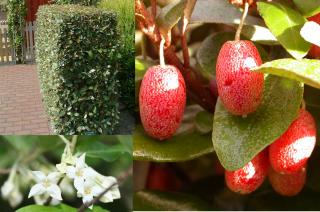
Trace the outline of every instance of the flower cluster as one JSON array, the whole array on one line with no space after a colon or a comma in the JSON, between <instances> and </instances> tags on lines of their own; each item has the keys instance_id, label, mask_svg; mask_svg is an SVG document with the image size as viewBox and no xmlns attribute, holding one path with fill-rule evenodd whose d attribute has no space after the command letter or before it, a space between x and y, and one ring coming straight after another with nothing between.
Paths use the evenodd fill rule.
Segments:
<instances>
[{"instance_id":1,"label":"flower cluster","mask_svg":"<svg viewBox=\"0 0 320 212\"><path fill-rule=\"evenodd\" d=\"M111 202L115 199L120 199L120 193L117 182L116 178L109 176L109 177L101 175L92 168L88 166L85 162L85 154L83 154L79 157L69 157L68 160L64 160L59 164L56 165L57 171L52 172L47 175L40 171L33 171L34 178L37 183L32 187L29 193L29 197L39 197L40 195L44 195L51 198L53 203L62 200L61 192L61 188L59 186L60 182L65 178L70 178L73 182L74 188L76 189L78 197L82 198L83 203L90 203L94 198L100 196L105 190L109 190L98 200L105 203ZM93 205L89 206L92 210Z\"/></svg>"}]
</instances>

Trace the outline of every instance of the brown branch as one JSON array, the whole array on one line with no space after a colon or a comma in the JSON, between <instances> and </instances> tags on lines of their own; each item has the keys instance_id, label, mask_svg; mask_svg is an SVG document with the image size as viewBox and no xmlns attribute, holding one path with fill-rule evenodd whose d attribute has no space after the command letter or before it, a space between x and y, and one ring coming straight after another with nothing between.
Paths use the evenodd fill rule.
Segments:
<instances>
[{"instance_id":1,"label":"brown branch","mask_svg":"<svg viewBox=\"0 0 320 212\"><path fill-rule=\"evenodd\" d=\"M170 64L178 68L181 72L185 80L187 87L188 95L191 99L210 112L214 112L214 108L216 100L216 96L210 92L208 80L204 78L201 74L194 70L190 67L185 67L177 56L175 52L175 47L170 45L166 42L164 53L165 58L167 64ZM142 0L135 0L136 21L140 29L151 41L159 53L159 47L161 39L158 27L156 26L153 18L148 12ZM138 18L139 17L144 17L144 19Z\"/></svg>"},{"instance_id":2,"label":"brown branch","mask_svg":"<svg viewBox=\"0 0 320 212\"><path fill-rule=\"evenodd\" d=\"M101 193L91 201L83 204L81 206L78 210L78 212L83 212L89 207L92 205L93 205L99 201L111 188L117 184L118 183L113 183L108 187ZM121 174L118 178L119 185L123 184L127 178L131 175L132 175L132 167L130 167L130 168Z\"/></svg>"},{"instance_id":3,"label":"brown branch","mask_svg":"<svg viewBox=\"0 0 320 212\"><path fill-rule=\"evenodd\" d=\"M182 19L182 27L181 44L183 52L184 64L185 69L190 67L189 56L190 58L187 44L186 34L185 31L186 33L186 28L187 22L185 18L185 16L183 16Z\"/></svg>"},{"instance_id":4,"label":"brown branch","mask_svg":"<svg viewBox=\"0 0 320 212\"><path fill-rule=\"evenodd\" d=\"M157 15L157 0L151 0L152 14L153 18L155 19Z\"/></svg>"},{"instance_id":5,"label":"brown branch","mask_svg":"<svg viewBox=\"0 0 320 212\"><path fill-rule=\"evenodd\" d=\"M10 174L11 170L12 169L0 169L0 175L5 175Z\"/></svg>"}]
</instances>

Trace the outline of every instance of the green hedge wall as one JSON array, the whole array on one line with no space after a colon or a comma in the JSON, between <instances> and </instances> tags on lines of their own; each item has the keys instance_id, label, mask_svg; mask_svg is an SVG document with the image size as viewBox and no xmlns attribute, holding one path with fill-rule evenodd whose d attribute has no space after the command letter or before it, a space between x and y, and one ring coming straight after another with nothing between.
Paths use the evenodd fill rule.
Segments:
<instances>
[{"instance_id":1,"label":"green hedge wall","mask_svg":"<svg viewBox=\"0 0 320 212\"><path fill-rule=\"evenodd\" d=\"M117 32L117 19L114 13L109 12L90 7L75 5L47 5L40 7L38 13L36 39L36 52L40 83L45 105L55 132L59 134L96 134L100 133L111 134L118 123L119 119L118 91L119 87L119 81L117 77L119 67L118 60L120 56L117 50L119 49L119 36Z\"/></svg>"},{"instance_id":2,"label":"green hedge wall","mask_svg":"<svg viewBox=\"0 0 320 212\"><path fill-rule=\"evenodd\" d=\"M53 0L50 2L57 4L76 4L85 5L87 6L94 5L96 4L98 0Z\"/></svg>"}]
</instances>

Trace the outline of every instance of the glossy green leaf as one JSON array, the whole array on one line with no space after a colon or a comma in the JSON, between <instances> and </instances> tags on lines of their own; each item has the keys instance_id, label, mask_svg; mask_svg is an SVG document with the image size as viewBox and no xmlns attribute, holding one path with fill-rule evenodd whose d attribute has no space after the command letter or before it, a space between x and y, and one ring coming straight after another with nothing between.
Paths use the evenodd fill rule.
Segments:
<instances>
[{"instance_id":1,"label":"glossy green leaf","mask_svg":"<svg viewBox=\"0 0 320 212\"><path fill-rule=\"evenodd\" d=\"M211 76L215 76L216 61L220 50L222 46L225 42L230 40L234 40L234 33L228 32L222 32L224 33L220 33L213 35L208 36L202 43L197 52L196 57L199 64L202 70L204 76L210 78Z\"/></svg>"},{"instance_id":2,"label":"glossy green leaf","mask_svg":"<svg viewBox=\"0 0 320 212\"><path fill-rule=\"evenodd\" d=\"M155 211L159 210L164 211L207 211L211 209L211 208L207 203L200 199L194 196L188 194L172 192L165 192L146 190L135 193L133 200L134 210L139 211L147 210L150 211Z\"/></svg>"},{"instance_id":3,"label":"glossy green leaf","mask_svg":"<svg viewBox=\"0 0 320 212\"><path fill-rule=\"evenodd\" d=\"M212 131L213 116L214 115L206 111L202 111L198 113L197 114L195 118L195 125L198 131L203 134L208 133Z\"/></svg>"},{"instance_id":4,"label":"glossy green leaf","mask_svg":"<svg viewBox=\"0 0 320 212\"><path fill-rule=\"evenodd\" d=\"M219 1L205 0L197 1L197 3L191 17L191 23L218 23L227 24L232 26L236 26L238 24L242 14L242 12L227 1ZM250 39L250 40L265 44L269 44L273 45L278 43L276 39L269 30L259 18L249 15L245 18L245 24L241 33Z\"/></svg>"},{"instance_id":5,"label":"glossy green leaf","mask_svg":"<svg viewBox=\"0 0 320 212\"><path fill-rule=\"evenodd\" d=\"M275 37L270 31L269 29L264 26L254 25L244 25L242 29L241 34L243 35L252 41L262 44L269 45L279 45L279 43Z\"/></svg>"},{"instance_id":6,"label":"glossy green leaf","mask_svg":"<svg viewBox=\"0 0 320 212\"><path fill-rule=\"evenodd\" d=\"M61 205L53 206L48 206L36 205L32 205L26 206L15 211L18 212L76 212L77 210L77 209L72 207L65 204L59 204ZM88 209L84 210L87 212L107 212L109 211L102 208L99 206L94 206L92 210Z\"/></svg>"},{"instance_id":7,"label":"glossy green leaf","mask_svg":"<svg viewBox=\"0 0 320 212\"><path fill-rule=\"evenodd\" d=\"M184 161L193 159L209 153L213 151L213 147L211 141L210 134L201 135L200 133L191 132L182 133L164 141L159 141L150 137L146 135L141 125L137 125L133 135L134 144L134 148L133 155L135 160L142 160L162 162L169 162Z\"/></svg>"},{"instance_id":8,"label":"glossy green leaf","mask_svg":"<svg viewBox=\"0 0 320 212\"><path fill-rule=\"evenodd\" d=\"M294 58L299 59L303 58L308 52L310 48L310 43L306 42L300 35L300 31L302 27L306 20L300 13L290 8L279 3L273 2L274 3L266 2L258 2L257 4L259 13L263 18L267 26L272 33L278 40L280 43Z\"/></svg>"},{"instance_id":9,"label":"glossy green leaf","mask_svg":"<svg viewBox=\"0 0 320 212\"><path fill-rule=\"evenodd\" d=\"M302 12L303 15L309 17L317 14L320 13L320 0L293 0L293 1L298 9Z\"/></svg>"},{"instance_id":10,"label":"glossy green leaf","mask_svg":"<svg viewBox=\"0 0 320 212\"><path fill-rule=\"evenodd\" d=\"M296 80L317 88L320 88L320 60L303 59L299 60L289 59L281 59L268 62L252 70L256 71L271 74L288 78Z\"/></svg>"},{"instance_id":11,"label":"glossy green leaf","mask_svg":"<svg viewBox=\"0 0 320 212\"><path fill-rule=\"evenodd\" d=\"M191 23L212 23L235 24L239 24L242 13L241 11L232 5L227 1L221 1L203 0L199 0L196 4L191 17ZM263 22L259 18L249 15L248 15L245 20L245 24L252 25L259 25L263 26Z\"/></svg>"},{"instance_id":12,"label":"glossy green leaf","mask_svg":"<svg viewBox=\"0 0 320 212\"><path fill-rule=\"evenodd\" d=\"M292 80L271 75L268 75L265 80L265 86L262 103L255 113L250 114L245 118L238 116L231 115L224 107L220 99L218 100L214 117L212 139L214 148L221 163L227 170L236 170L247 164L251 159L285 132L291 123L297 116L303 96L303 84Z\"/></svg>"},{"instance_id":13,"label":"glossy green leaf","mask_svg":"<svg viewBox=\"0 0 320 212\"><path fill-rule=\"evenodd\" d=\"M112 162L116 160L124 154L128 153L127 149L124 145L120 144L113 144L107 145L99 141L92 141L88 142L87 141L83 142L79 142L77 145L77 151L80 152L86 153L86 157L98 158L102 159L108 162Z\"/></svg>"},{"instance_id":14,"label":"glossy green leaf","mask_svg":"<svg viewBox=\"0 0 320 212\"><path fill-rule=\"evenodd\" d=\"M183 15L184 9L187 3L187 0L177 0L179 1L175 1L172 3L163 8L162 9L159 15L156 20L157 23L160 30L163 34L167 34L178 22Z\"/></svg>"}]
</instances>

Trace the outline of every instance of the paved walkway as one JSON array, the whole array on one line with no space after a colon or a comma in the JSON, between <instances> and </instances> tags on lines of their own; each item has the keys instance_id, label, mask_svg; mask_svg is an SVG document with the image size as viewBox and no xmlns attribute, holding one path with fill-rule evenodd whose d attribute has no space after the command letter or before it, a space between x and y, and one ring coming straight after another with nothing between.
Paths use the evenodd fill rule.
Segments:
<instances>
[{"instance_id":1,"label":"paved walkway","mask_svg":"<svg viewBox=\"0 0 320 212\"><path fill-rule=\"evenodd\" d=\"M16 65L12 66L0 66L0 135L29 135L27 134L36 135L46 135L50 133L48 122L42 103L38 79L35 65Z\"/></svg>"}]
</instances>

